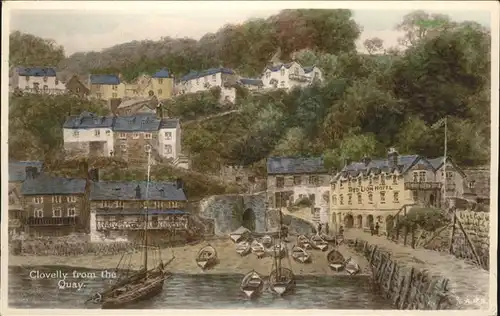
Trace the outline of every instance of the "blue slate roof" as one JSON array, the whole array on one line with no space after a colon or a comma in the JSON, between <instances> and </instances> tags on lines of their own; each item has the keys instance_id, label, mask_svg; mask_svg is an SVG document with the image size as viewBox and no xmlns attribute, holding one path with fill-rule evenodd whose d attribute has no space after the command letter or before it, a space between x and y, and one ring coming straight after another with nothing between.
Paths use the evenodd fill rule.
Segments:
<instances>
[{"instance_id":1,"label":"blue slate roof","mask_svg":"<svg viewBox=\"0 0 500 316\"><path fill-rule=\"evenodd\" d=\"M178 189L175 183L165 181L159 182L150 182L149 187L148 195L146 198L146 181L101 181L92 183L90 195L90 200L99 201L114 200L142 200L165 201L186 201L186 196L183 189ZM139 185L140 191L140 198L138 199L136 190Z\"/></svg>"},{"instance_id":2,"label":"blue slate roof","mask_svg":"<svg viewBox=\"0 0 500 316\"><path fill-rule=\"evenodd\" d=\"M154 74L153 73L152 78L170 78L170 74L168 70L166 69L162 69L160 70Z\"/></svg>"},{"instance_id":3,"label":"blue slate roof","mask_svg":"<svg viewBox=\"0 0 500 316\"><path fill-rule=\"evenodd\" d=\"M144 215L147 211L144 209L125 209L101 208L96 211L96 214L101 215ZM190 214L184 210L174 209L161 210L153 209L148 209L147 212L150 215L185 215Z\"/></svg>"},{"instance_id":4,"label":"blue slate roof","mask_svg":"<svg viewBox=\"0 0 500 316\"><path fill-rule=\"evenodd\" d=\"M16 162L9 162L9 167L8 171L9 177L9 182L12 182L25 181L26 177L26 167L36 167L38 170L38 172L41 172L43 168L43 162L41 161L18 161Z\"/></svg>"},{"instance_id":5,"label":"blue slate roof","mask_svg":"<svg viewBox=\"0 0 500 316\"><path fill-rule=\"evenodd\" d=\"M300 157L271 157L267 159L267 174L295 174L318 173L328 173L324 167L324 163L321 157L308 158Z\"/></svg>"},{"instance_id":6,"label":"blue slate roof","mask_svg":"<svg viewBox=\"0 0 500 316\"><path fill-rule=\"evenodd\" d=\"M262 80L258 79L248 78L241 78L239 81L242 83L240 84L246 85L263 86L263 84Z\"/></svg>"},{"instance_id":7,"label":"blue slate roof","mask_svg":"<svg viewBox=\"0 0 500 316\"><path fill-rule=\"evenodd\" d=\"M118 85L120 84L120 80L118 76L114 75L90 75L90 82L91 84L110 85Z\"/></svg>"},{"instance_id":8,"label":"blue slate roof","mask_svg":"<svg viewBox=\"0 0 500 316\"><path fill-rule=\"evenodd\" d=\"M438 169L443 165L444 161L444 155L443 157L439 157L430 159L427 159L434 169ZM449 158L448 159L449 161Z\"/></svg>"},{"instance_id":9,"label":"blue slate roof","mask_svg":"<svg viewBox=\"0 0 500 316\"><path fill-rule=\"evenodd\" d=\"M309 67L304 67L303 69L306 74L312 72L314 70L315 66L307 66Z\"/></svg>"},{"instance_id":10,"label":"blue slate roof","mask_svg":"<svg viewBox=\"0 0 500 316\"><path fill-rule=\"evenodd\" d=\"M210 69L199 72L192 71L186 75L180 78L180 81L187 81L207 76L217 74L217 73L228 74L232 75L236 73L231 69L223 68L210 68Z\"/></svg>"},{"instance_id":11,"label":"blue slate roof","mask_svg":"<svg viewBox=\"0 0 500 316\"><path fill-rule=\"evenodd\" d=\"M33 67L20 67L18 68L17 69L17 73L21 76L44 77L54 77L56 76L56 72L54 68Z\"/></svg>"},{"instance_id":12,"label":"blue slate roof","mask_svg":"<svg viewBox=\"0 0 500 316\"><path fill-rule=\"evenodd\" d=\"M86 180L84 179L69 178L55 177L43 174L40 174L37 178L33 179L28 179L22 184L21 189L21 195L58 195L81 194L85 193Z\"/></svg>"},{"instance_id":13,"label":"blue slate roof","mask_svg":"<svg viewBox=\"0 0 500 316\"><path fill-rule=\"evenodd\" d=\"M162 119L160 123L159 129L174 129L178 126L179 122L179 120L177 119Z\"/></svg>"},{"instance_id":14,"label":"blue slate roof","mask_svg":"<svg viewBox=\"0 0 500 316\"><path fill-rule=\"evenodd\" d=\"M414 165L423 158L418 155L398 155L398 159L396 167L389 167L389 163L387 158L383 159L372 159L366 166L365 162L353 162L343 168L335 177L336 179L341 175L347 176L348 175L353 176L357 176L361 173L366 174L371 171L377 172L392 172L396 168L397 168L400 173L405 173ZM428 161L424 159L426 163Z\"/></svg>"},{"instance_id":15,"label":"blue slate roof","mask_svg":"<svg viewBox=\"0 0 500 316\"><path fill-rule=\"evenodd\" d=\"M114 123L115 118L112 116L99 116L93 113L87 112L83 112L78 116L71 116L67 119L63 125L63 128L70 129L80 129L101 128L112 128Z\"/></svg>"},{"instance_id":16,"label":"blue slate roof","mask_svg":"<svg viewBox=\"0 0 500 316\"><path fill-rule=\"evenodd\" d=\"M292 63L287 63L283 64L279 64L274 66L268 66L263 70L265 71L269 69L270 70L273 72L279 71L282 67L286 67L284 68L289 69L291 67Z\"/></svg>"}]
</instances>

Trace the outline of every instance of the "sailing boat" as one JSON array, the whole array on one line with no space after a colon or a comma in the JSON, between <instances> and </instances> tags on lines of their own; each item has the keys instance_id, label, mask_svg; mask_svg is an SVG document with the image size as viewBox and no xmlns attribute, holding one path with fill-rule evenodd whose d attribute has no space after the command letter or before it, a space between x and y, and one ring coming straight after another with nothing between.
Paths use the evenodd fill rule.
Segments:
<instances>
[{"instance_id":1,"label":"sailing boat","mask_svg":"<svg viewBox=\"0 0 500 316\"><path fill-rule=\"evenodd\" d=\"M116 283L107 290L96 294L86 301L92 301L97 304L101 304L101 309L118 309L135 302L151 298L159 294L163 289L164 282L167 278L171 277L171 273L166 270L166 266L175 259L175 255L165 264L161 259L160 252L158 247L148 247L148 209L147 204L150 179L150 169L151 165L150 160L151 152L149 152L148 159L148 163L146 192L144 236L142 245L143 251L143 265L139 271L133 271L132 275L123 277ZM152 269L148 269L148 249L153 249L157 252L153 254L159 259L159 263ZM118 265L117 270L119 269L120 264L123 260L124 254ZM127 274L131 271L127 268Z\"/></svg>"},{"instance_id":2,"label":"sailing boat","mask_svg":"<svg viewBox=\"0 0 500 316\"><path fill-rule=\"evenodd\" d=\"M272 292L278 295L284 295L291 292L295 287L295 277L291 269L282 267L282 258L276 253L273 258L273 266L276 268L271 271L269 278L269 287ZM279 210L280 220L280 228L278 232L278 240L277 245L282 245L282 236L281 232L282 222L282 214ZM275 246L274 251L278 250Z\"/></svg>"}]
</instances>

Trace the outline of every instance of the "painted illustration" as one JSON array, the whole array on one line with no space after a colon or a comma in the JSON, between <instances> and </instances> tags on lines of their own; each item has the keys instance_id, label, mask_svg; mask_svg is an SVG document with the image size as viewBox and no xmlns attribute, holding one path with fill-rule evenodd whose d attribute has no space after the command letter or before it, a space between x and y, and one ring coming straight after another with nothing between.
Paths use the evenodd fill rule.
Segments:
<instances>
[{"instance_id":1,"label":"painted illustration","mask_svg":"<svg viewBox=\"0 0 500 316\"><path fill-rule=\"evenodd\" d=\"M206 12L203 2L189 10L140 12L10 9L8 135L8 224L8 292L9 309L280 309L435 310L490 309L490 280L497 267L490 264L490 227L490 203L491 167L492 130L499 127L491 118L491 11L316 9L289 9L286 2L274 3L275 9L240 8Z\"/></svg>"}]
</instances>

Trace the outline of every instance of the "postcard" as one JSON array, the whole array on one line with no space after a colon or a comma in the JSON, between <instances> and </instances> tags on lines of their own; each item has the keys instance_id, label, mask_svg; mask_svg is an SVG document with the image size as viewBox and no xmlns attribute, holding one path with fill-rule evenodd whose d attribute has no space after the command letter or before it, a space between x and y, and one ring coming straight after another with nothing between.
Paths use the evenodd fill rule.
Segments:
<instances>
[{"instance_id":1,"label":"postcard","mask_svg":"<svg viewBox=\"0 0 500 316\"><path fill-rule=\"evenodd\" d=\"M2 313L6 315L85 315L105 308L116 314L167 313L301 313L379 314L401 310L473 312L496 315L498 140L498 4L491 2L393 2L167 1L163 2L105 1L18 2L4 3L2 61L2 204Z\"/></svg>"}]
</instances>

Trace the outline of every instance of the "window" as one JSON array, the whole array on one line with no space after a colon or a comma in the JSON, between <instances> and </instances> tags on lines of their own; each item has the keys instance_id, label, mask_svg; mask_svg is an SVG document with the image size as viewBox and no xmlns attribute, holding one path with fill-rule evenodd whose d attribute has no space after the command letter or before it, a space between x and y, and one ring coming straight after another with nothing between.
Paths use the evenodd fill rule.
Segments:
<instances>
[{"instance_id":1,"label":"window","mask_svg":"<svg viewBox=\"0 0 500 316\"><path fill-rule=\"evenodd\" d=\"M312 185L318 185L319 179L318 181L318 176L309 176L309 184Z\"/></svg>"},{"instance_id":2,"label":"window","mask_svg":"<svg viewBox=\"0 0 500 316\"><path fill-rule=\"evenodd\" d=\"M418 172L413 172L413 182L418 182Z\"/></svg>"},{"instance_id":3,"label":"window","mask_svg":"<svg viewBox=\"0 0 500 316\"><path fill-rule=\"evenodd\" d=\"M121 143L120 148L122 152L126 152L127 150L127 145L126 144L122 144Z\"/></svg>"},{"instance_id":4,"label":"window","mask_svg":"<svg viewBox=\"0 0 500 316\"><path fill-rule=\"evenodd\" d=\"M351 179L349 179L347 180L348 188L351 188Z\"/></svg>"},{"instance_id":5,"label":"window","mask_svg":"<svg viewBox=\"0 0 500 316\"><path fill-rule=\"evenodd\" d=\"M15 204L15 199L13 195L9 195L9 205L14 204Z\"/></svg>"},{"instance_id":6,"label":"window","mask_svg":"<svg viewBox=\"0 0 500 316\"><path fill-rule=\"evenodd\" d=\"M95 94L98 99L102 99L102 93L97 93Z\"/></svg>"},{"instance_id":7,"label":"window","mask_svg":"<svg viewBox=\"0 0 500 316\"><path fill-rule=\"evenodd\" d=\"M336 189L336 185L334 182L331 186L333 191L334 190Z\"/></svg>"},{"instance_id":8,"label":"window","mask_svg":"<svg viewBox=\"0 0 500 316\"><path fill-rule=\"evenodd\" d=\"M44 82L47 82L48 81L48 77L46 76L44 76L43 79Z\"/></svg>"},{"instance_id":9,"label":"window","mask_svg":"<svg viewBox=\"0 0 500 316\"><path fill-rule=\"evenodd\" d=\"M34 217L37 218L42 218L43 216L43 209L35 209L34 212Z\"/></svg>"},{"instance_id":10,"label":"window","mask_svg":"<svg viewBox=\"0 0 500 316\"><path fill-rule=\"evenodd\" d=\"M172 132L165 132L165 139L169 140L172 139Z\"/></svg>"},{"instance_id":11,"label":"window","mask_svg":"<svg viewBox=\"0 0 500 316\"><path fill-rule=\"evenodd\" d=\"M106 136L110 136L111 135L111 131L110 130L106 130L105 134L106 132Z\"/></svg>"},{"instance_id":12,"label":"window","mask_svg":"<svg viewBox=\"0 0 500 316\"><path fill-rule=\"evenodd\" d=\"M283 76L285 75L285 70L283 67L280 71L280 75Z\"/></svg>"},{"instance_id":13,"label":"window","mask_svg":"<svg viewBox=\"0 0 500 316\"><path fill-rule=\"evenodd\" d=\"M139 139L139 133L133 133L133 139Z\"/></svg>"},{"instance_id":14,"label":"window","mask_svg":"<svg viewBox=\"0 0 500 316\"><path fill-rule=\"evenodd\" d=\"M43 197L34 197L33 200L34 203L37 204L42 204L43 202Z\"/></svg>"},{"instance_id":15,"label":"window","mask_svg":"<svg viewBox=\"0 0 500 316\"><path fill-rule=\"evenodd\" d=\"M453 178L453 172L446 172L446 180L452 180Z\"/></svg>"},{"instance_id":16,"label":"window","mask_svg":"<svg viewBox=\"0 0 500 316\"><path fill-rule=\"evenodd\" d=\"M300 185L301 183L301 176L295 176L293 177L294 185Z\"/></svg>"},{"instance_id":17,"label":"window","mask_svg":"<svg viewBox=\"0 0 500 316\"><path fill-rule=\"evenodd\" d=\"M216 74L212 75L212 81L214 81L215 83L216 79L216 75L214 75Z\"/></svg>"},{"instance_id":18,"label":"window","mask_svg":"<svg viewBox=\"0 0 500 316\"><path fill-rule=\"evenodd\" d=\"M380 194L380 202L381 204L385 204L385 192L381 191Z\"/></svg>"},{"instance_id":19,"label":"window","mask_svg":"<svg viewBox=\"0 0 500 316\"><path fill-rule=\"evenodd\" d=\"M360 176L357 181L358 181L358 185L361 186L362 184L362 179Z\"/></svg>"},{"instance_id":20,"label":"window","mask_svg":"<svg viewBox=\"0 0 500 316\"><path fill-rule=\"evenodd\" d=\"M271 72L266 72L265 76L267 80L267 78L270 78L271 74Z\"/></svg>"},{"instance_id":21,"label":"window","mask_svg":"<svg viewBox=\"0 0 500 316\"><path fill-rule=\"evenodd\" d=\"M369 204L373 203L373 193L369 192L371 193L368 193L368 203L371 203Z\"/></svg>"},{"instance_id":22,"label":"window","mask_svg":"<svg viewBox=\"0 0 500 316\"><path fill-rule=\"evenodd\" d=\"M342 205L344 204L343 197L343 196L341 193L339 196L339 204Z\"/></svg>"},{"instance_id":23,"label":"window","mask_svg":"<svg viewBox=\"0 0 500 316\"><path fill-rule=\"evenodd\" d=\"M111 207L112 207L113 203L112 201L103 201L102 203L102 207L106 208Z\"/></svg>"},{"instance_id":24,"label":"window","mask_svg":"<svg viewBox=\"0 0 500 316\"><path fill-rule=\"evenodd\" d=\"M162 95L162 89L159 89L158 91L158 95Z\"/></svg>"},{"instance_id":25,"label":"window","mask_svg":"<svg viewBox=\"0 0 500 316\"><path fill-rule=\"evenodd\" d=\"M282 81L281 80L280 87L285 87L285 83L286 82Z\"/></svg>"},{"instance_id":26,"label":"window","mask_svg":"<svg viewBox=\"0 0 500 316\"><path fill-rule=\"evenodd\" d=\"M393 202L395 203L399 203L399 193L398 191L394 191L393 194Z\"/></svg>"},{"instance_id":27,"label":"window","mask_svg":"<svg viewBox=\"0 0 500 316\"><path fill-rule=\"evenodd\" d=\"M61 196L53 196L52 199L52 203L58 204L62 203L62 199Z\"/></svg>"},{"instance_id":28,"label":"window","mask_svg":"<svg viewBox=\"0 0 500 316\"><path fill-rule=\"evenodd\" d=\"M117 93L112 93L112 98L117 98L118 97Z\"/></svg>"},{"instance_id":29,"label":"window","mask_svg":"<svg viewBox=\"0 0 500 316\"><path fill-rule=\"evenodd\" d=\"M337 201L336 195L332 195L332 204L335 205L336 205Z\"/></svg>"},{"instance_id":30,"label":"window","mask_svg":"<svg viewBox=\"0 0 500 316\"><path fill-rule=\"evenodd\" d=\"M276 187L279 188L283 188L284 186L284 178L282 177L276 177L275 182L276 180Z\"/></svg>"},{"instance_id":31,"label":"window","mask_svg":"<svg viewBox=\"0 0 500 316\"><path fill-rule=\"evenodd\" d=\"M39 83L33 83L33 88L36 90L40 89L39 88Z\"/></svg>"},{"instance_id":32,"label":"window","mask_svg":"<svg viewBox=\"0 0 500 316\"><path fill-rule=\"evenodd\" d=\"M115 205L116 208L123 208L124 204L124 202L122 201L115 201L114 205Z\"/></svg>"},{"instance_id":33,"label":"window","mask_svg":"<svg viewBox=\"0 0 500 316\"><path fill-rule=\"evenodd\" d=\"M144 139L152 139L152 133L145 133L144 135Z\"/></svg>"},{"instance_id":34,"label":"window","mask_svg":"<svg viewBox=\"0 0 500 316\"><path fill-rule=\"evenodd\" d=\"M163 83L163 79L161 77L159 80L158 78L158 83L161 84Z\"/></svg>"},{"instance_id":35,"label":"window","mask_svg":"<svg viewBox=\"0 0 500 316\"><path fill-rule=\"evenodd\" d=\"M76 196L68 196L67 198L67 202L71 203L75 203L76 201Z\"/></svg>"},{"instance_id":36,"label":"window","mask_svg":"<svg viewBox=\"0 0 500 316\"><path fill-rule=\"evenodd\" d=\"M73 208L68 208L67 211L67 217L76 217L76 208L72 207Z\"/></svg>"},{"instance_id":37,"label":"window","mask_svg":"<svg viewBox=\"0 0 500 316\"><path fill-rule=\"evenodd\" d=\"M362 195L363 194L359 193L357 195L358 204L362 204Z\"/></svg>"},{"instance_id":38,"label":"window","mask_svg":"<svg viewBox=\"0 0 500 316\"><path fill-rule=\"evenodd\" d=\"M59 81L56 77L55 82L55 84L58 85L59 83Z\"/></svg>"},{"instance_id":39,"label":"window","mask_svg":"<svg viewBox=\"0 0 500 316\"><path fill-rule=\"evenodd\" d=\"M127 134L125 133L120 133L119 135L119 139L127 139Z\"/></svg>"},{"instance_id":40,"label":"window","mask_svg":"<svg viewBox=\"0 0 500 316\"><path fill-rule=\"evenodd\" d=\"M352 205L352 194L348 194L348 205Z\"/></svg>"},{"instance_id":41,"label":"window","mask_svg":"<svg viewBox=\"0 0 500 316\"><path fill-rule=\"evenodd\" d=\"M393 179L392 183L393 185L397 185L398 183L397 176L395 175L393 176L392 177L392 181Z\"/></svg>"},{"instance_id":42,"label":"window","mask_svg":"<svg viewBox=\"0 0 500 316\"><path fill-rule=\"evenodd\" d=\"M381 176L380 181L381 185L385 185L385 177L383 176Z\"/></svg>"},{"instance_id":43,"label":"window","mask_svg":"<svg viewBox=\"0 0 500 316\"><path fill-rule=\"evenodd\" d=\"M471 181L468 183L468 187L471 189L474 189L475 187L476 181Z\"/></svg>"},{"instance_id":44,"label":"window","mask_svg":"<svg viewBox=\"0 0 500 316\"><path fill-rule=\"evenodd\" d=\"M172 152L172 145L165 145L165 151L167 154L171 154Z\"/></svg>"},{"instance_id":45,"label":"window","mask_svg":"<svg viewBox=\"0 0 500 316\"><path fill-rule=\"evenodd\" d=\"M345 181L341 180L340 181L339 187L342 188L343 188L343 182Z\"/></svg>"},{"instance_id":46,"label":"window","mask_svg":"<svg viewBox=\"0 0 500 316\"><path fill-rule=\"evenodd\" d=\"M418 199L418 190L417 192L416 190L412 192L413 197L413 201L415 201L415 203Z\"/></svg>"},{"instance_id":47,"label":"window","mask_svg":"<svg viewBox=\"0 0 500 316\"><path fill-rule=\"evenodd\" d=\"M151 150L151 145L147 144L144 146L144 147L145 152L150 152Z\"/></svg>"},{"instance_id":48,"label":"window","mask_svg":"<svg viewBox=\"0 0 500 316\"><path fill-rule=\"evenodd\" d=\"M112 90L117 90L117 86L115 85L113 85L112 88Z\"/></svg>"},{"instance_id":49,"label":"window","mask_svg":"<svg viewBox=\"0 0 500 316\"><path fill-rule=\"evenodd\" d=\"M79 131L78 130L74 130L73 133L73 137L78 138L79 136Z\"/></svg>"},{"instance_id":50,"label":"window","mask_svg":"<svg viewBox=\"0 0 500 316\"><path fill-rule=\"evenodd\" d=\"M420 171L419 174L419 182L426 182L426 172L424 171Z\"/></svg>"},{"instance_id":51,"label":"window","mask_svg":"<svg viewBox=\"0 0 500 316\"><path fill-rule=\"evenodd\" d=\"M48 85L44 85L43 88L44 91L47 91L48 89Z\"/></svg>"},{"instance_id":52,"label":"window","mask_svg":"<svg viewBox=\"0 0 500 316\"><path fill-rule=\"evenodd\" d=\"M52 213L52 217L61 217L62 215L62 213L61 208L54 208Z\"/></svg>"},{"instance_id":53,"label":"window","mask_svg":"<svg viewBox=\"0 0 500 316\"><path fill-rule=\"evenodd\" d=\"M25 77L27 82L31 79L29 78L31 77L27 76Z\"/></svg>"},{"instance_id":54,"label":"window","mask_svg":"<svg viewBox=\"0 0 500 316\"><path fill-rule=\"evenodd\" d=\"M97 129L95 131L94 129L94 134L96 137L100 137L100 131L101 130Z\"/></svg>"}]
</instances>

